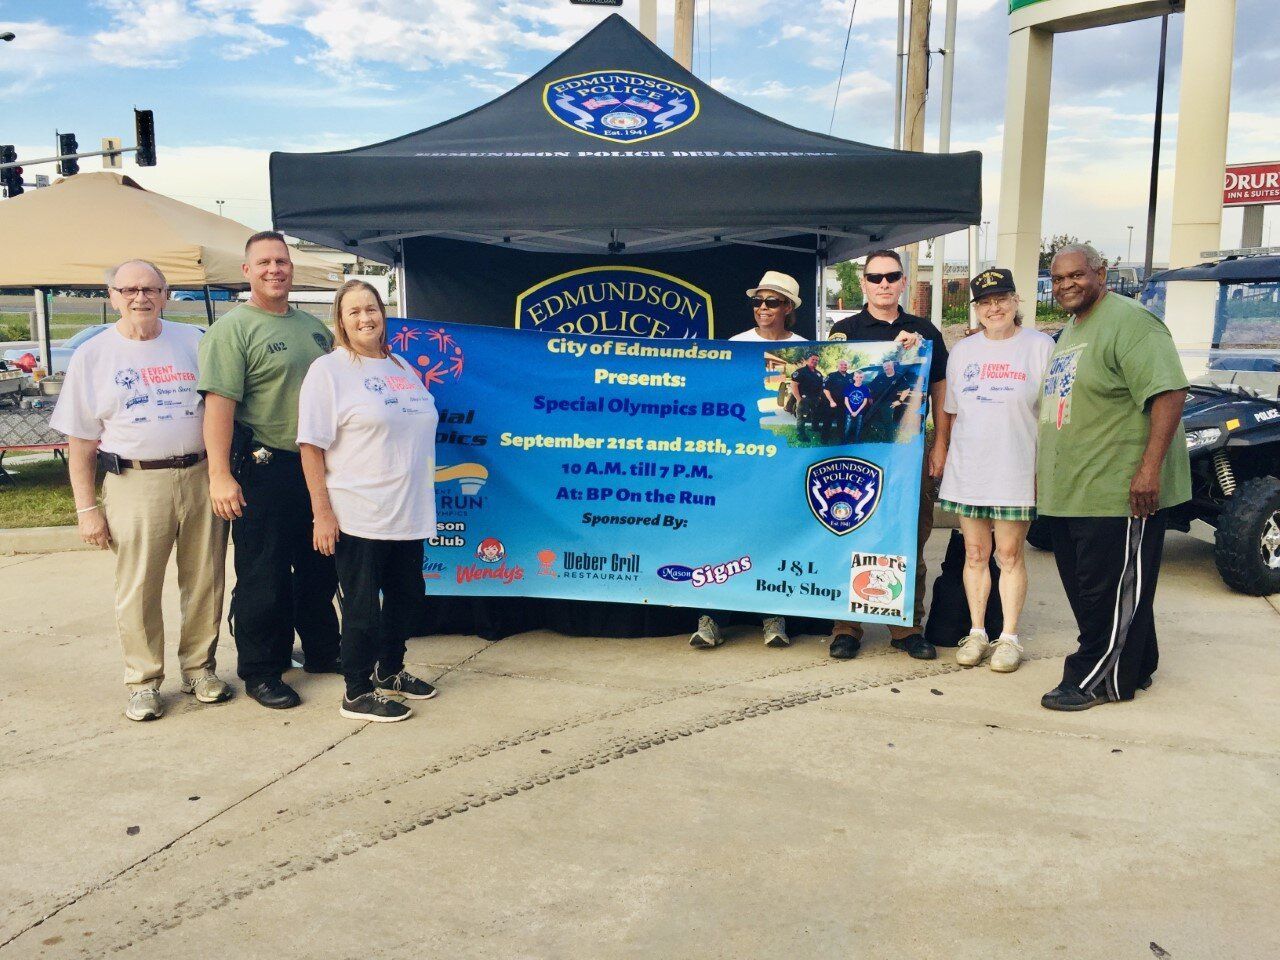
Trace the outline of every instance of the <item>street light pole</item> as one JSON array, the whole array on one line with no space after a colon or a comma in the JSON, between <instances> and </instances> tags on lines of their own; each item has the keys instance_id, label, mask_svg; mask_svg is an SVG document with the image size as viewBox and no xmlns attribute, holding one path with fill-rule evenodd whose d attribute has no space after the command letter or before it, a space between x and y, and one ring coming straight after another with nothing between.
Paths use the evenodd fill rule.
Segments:
<instances>
[{"instance_id":1,"label":"street light pole","mask_svg":"<svg viewBox=\"0 0 1280 960\"><path fill-rule=\"evenodd\" d=\"M1132 242L1134 226L1132 225L1127 225L1128 235L1128 243L1126 257L1126 263L1131 265L1132 259L1131 261Z\"/></svg>"},{"instance_id":2,"label":"street light pole","mask_svg":"<svg viewBox=\"0 0 1280 960\"><path fill-rule=\"evenodd\" d=\"M223 216L223 208L224 200L215 200L216 205L217 204L219 216Z\"/></svg>"},{"instance_id":3,"label":"street light pole","mask_svg":"<svg viewBox=\"0 0 1280 960\"><path fill-rule=\"evenodd\" d=\"M982 221L983 240L982 257L984 267L989 262L988 257L988 246L990 221Z\"/></svg>"}]
</instances>

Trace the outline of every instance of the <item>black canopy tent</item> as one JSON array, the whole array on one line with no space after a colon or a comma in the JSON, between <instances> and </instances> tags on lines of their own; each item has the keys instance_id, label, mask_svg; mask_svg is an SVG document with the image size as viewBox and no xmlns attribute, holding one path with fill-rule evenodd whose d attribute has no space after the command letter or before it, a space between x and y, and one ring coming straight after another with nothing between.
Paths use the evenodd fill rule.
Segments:
<instances>
[{"instance_id":1,"label":"black canopy tent","mask_svg":"<svg viewBox=\"0 0 1280 960\"><path fill-rule=\"evenodd\" d=\"M466 114L383 143L330 153L272 153L270 167L274 223L290 234L397 266L402 316L510 325L521 292L537 279L605 264L672 272L706 290L717 307L714 335L724 336L752 325L742 292L768 268L790 272L808 289L796 330L812 337L821 265L977 225L981 212L980 153L936 155L887 149L797 129L752 110L702 83L620 17L613 15L515 89ZM433 632L473 632L491 639L544 624L564 632L591 635L666 635L685 630L694 611L615 604L522 600L432 604Z\"/></svg>"},{"instance_id":2,"label":"black canopy tent","mask_svg":"<svg viewBox=\"0 0 1280 960\"><path fill-rule=\"evenodd\" d=\"M405 239L427 236L528 251L621 257L663 251L702 250L724 244L758 245L808 253L832 263L880 246L895 246L977 225L981 209L980 153L937 155L888 149L797 129L750 109L706 85L656 47L619 15L612 15L532 77L493 101L449 121L382 143L329 153L273 153L269 164L275 225L297 236L387 263L401 261L411 274L415 265L401 256Z\"/></svg>"}]
</instances>

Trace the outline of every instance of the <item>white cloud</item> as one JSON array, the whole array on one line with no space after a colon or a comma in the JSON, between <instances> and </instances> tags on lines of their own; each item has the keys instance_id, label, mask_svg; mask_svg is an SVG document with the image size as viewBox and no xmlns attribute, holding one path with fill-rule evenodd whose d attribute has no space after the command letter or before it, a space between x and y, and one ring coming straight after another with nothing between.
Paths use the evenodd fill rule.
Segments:
<instances>
[{"instance_id":1,"label":"white cloud","mask_svg":"<svg viewBox=\"0 0 1280 960\"><path fill-rule=\"evenodd\" d=\"M226 41L217 50L224 59L240 60L271 48L285 45L285 41L236 16L234 12L222 11L201 0L191 3L186 0L99 0L99 4L111 17L108 28L93 34L90 50L96 60L109 65L132 68L173 67L185 61L193 41L220 38Z\"/></svg>"}]
</instances>

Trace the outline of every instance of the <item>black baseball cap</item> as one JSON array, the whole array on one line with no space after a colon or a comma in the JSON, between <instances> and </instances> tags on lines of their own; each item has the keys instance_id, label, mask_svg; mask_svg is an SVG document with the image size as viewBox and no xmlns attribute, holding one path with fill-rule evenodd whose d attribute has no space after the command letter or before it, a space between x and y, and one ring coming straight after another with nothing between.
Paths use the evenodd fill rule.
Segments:
<instances>
[{"instance_id":1,"label":"black baseball cap","mask_svg":"<svg viewBox=\"0 0 1280 960\"><path fill-rule=\"evenodd\" d=\"M977 275L970 283L972 302L988 296L1011 293L1016 293L1016 289L1011 271L1004 268L990 268Z\"/></svg>"}]
</instances>

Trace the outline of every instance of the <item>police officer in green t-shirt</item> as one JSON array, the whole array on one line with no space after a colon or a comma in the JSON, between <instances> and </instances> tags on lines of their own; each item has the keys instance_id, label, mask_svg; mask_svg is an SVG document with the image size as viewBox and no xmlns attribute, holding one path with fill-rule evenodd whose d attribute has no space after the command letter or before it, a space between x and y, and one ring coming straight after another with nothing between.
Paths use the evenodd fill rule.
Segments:
<instances>
[{"instance_id":1,"label":"police officer in green t-shirt","mask_svg":"<svg viewBox=\"0 0 1280 960\"><path fill-rule=\"evenodd\" d=\"M1132 300L1106 290L1106 262L1091 246L1080 243L1059 249L1051 265L1052 294L1073 318L1060 334L1043 384L1039 416L1037 471L1037 511L1050 525L1057 567L1079 628L1079 650L1066 658L1062 683L1042 698L1042 706L1053 710L1080 711L1103 703L1133 699L1136 690L1148 687L1159 660L1153 609L1168 509L1191 498L1190 467L1181 418L1188 382L1171 336L1161 321Z\"/></svg>"},{"instance_id":2,"label":"police officer in green t-shirt","mask_svg":"<svg viewBox=\"0 0 1280 960\"><path fill-rule=\"evenodd\" d=\"M248 238L242 270L251 290L250 299L215 322L200 344L199 390L205 395L204 435L209 458L210 496L215 514L232 522L236 583L231 599L230 621L238 652L238 670L248 693L263 706L282 710L299 704L299 696L281 677L290 665L295 630L301 639L307 672L338 672L339 631L333 602L337 581L333 559L313 550L311 504L296 445L299 391L311 362L330 351L334 339L326 327L311 315L288 305L294 269L288 248L279 232L265 231ZM233 436L245 455L234 476L232 470Z\"/></svg>"}]
</instances>

